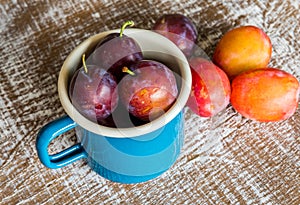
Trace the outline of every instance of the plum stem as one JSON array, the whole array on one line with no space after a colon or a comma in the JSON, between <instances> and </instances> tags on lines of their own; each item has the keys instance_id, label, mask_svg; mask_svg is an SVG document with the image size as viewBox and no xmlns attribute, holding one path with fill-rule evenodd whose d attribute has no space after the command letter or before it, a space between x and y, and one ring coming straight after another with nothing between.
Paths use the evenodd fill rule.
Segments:
<instances>
[{"instance_id":1,"label":"plum stem","mask_svg":"<svg viewBox=\"0 0 300 205\"><path fill-rule=\"evenodd\" d=\"M122 26L120 32L120 37L122 37L125 29L127 26L131 26L130 27L134 26L134 22L130 20L131 21L126 21Z\"/></svg>"},{"instance_id":2,"label":"plum stem","mask_svg":"<svg viewBox=\"0 0 300 205\"><path fill-rule=\"evenodd\" d=\"M129 68L125 66L125 67L122 68L122 72L127 73L132 76L136 75L135 74L134 72L129 69Z\"/></svg>"},{"instance_id":3,"label":"plum stem","mask_svg":"<svg viewBox=\"0 0 300 205\"><path fill-rule=\"evenodd\" d=\"M83 54L82 57L83 66L85 73L88 73L88 69L85 61L85 54Z\"/></svg>"}]
</instances>

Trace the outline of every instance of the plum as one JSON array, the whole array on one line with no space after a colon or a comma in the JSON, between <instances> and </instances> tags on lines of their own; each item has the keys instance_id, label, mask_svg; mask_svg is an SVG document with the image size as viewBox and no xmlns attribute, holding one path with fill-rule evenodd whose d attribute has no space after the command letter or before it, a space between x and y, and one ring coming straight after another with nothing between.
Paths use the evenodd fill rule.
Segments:
<instances>
[{"instance_id":1,"label":"plum","mask_svg":"<svg viewBox=\"0 0 300 205\"><path fill-rule=\"evenodd\" d=\"M140 47L138 43L132 38L127 36L123 33L127 25L132 26L134 25L133 21L126 21L123 25L119 33L113 33L109 34L100 41L97 45L91 56L93 56L88 60L88 64L93 64L98 65L103 68L107 70L115 76L118 83L124 75L122 71L122 66L128 66L143 59L143 55Z\"/></svg>"},{"instance_id":2,"label":"plum","mask_svg":"<svg viewBox=\"0 0 300 205\"><path fill-rule=\"evenodd\" d=\"M231 80L236 76L241 73L245 71L259 68L263 68L267 66L270 60L272 51L272 45L270 39L266 33L261 29L257 27L253 26L242 26L231 30L224 34L218 43L215 49L213 56L213 62L222 69L224 70Z\"/></svg>"},{"instance_id":3,"label":"plum","mask_svg":"<svg viewBox=\"0 0 300 205\"><path fill-rule=\"evenodd\" d=\"M264 69L259 69L247 71L237 76L232 82L232 86L231 103L235 110L245 117L254 120L261 122L271 122L284 120L292 116L296 110L298 106L300 87L298 80L292 75L282 70L275 68L262 68Z\"/></svg>"},{"instance_id":4,"label":"plum","mask_svg":"<svg viewBox=\"0 0 300 205\"><path fill-rule=\"evenodd\" d=\"M166 14L157 19L152 29L153 30L169 39L170 40L179 47L179 48L186 56L187 57L191 56L193 49L194 46L197 39L197 32L196 28L189 18L188 20L186 16L179 14Z\"/></svg>"},{"instance_id":5,"label":"plum","mask_svg":"<svg viewBox=\"0 0 300 205\"><path fill-rule=\"evenodd\" d=\"M191 69L192 77L192 87L190 95L188 100L187 105L193 112L202 117L210 117L215 115L225 108L229 103L231 90L230 86L230 82L227 76L224 71L219 68L211 62L205 59L198 57L194 57L189 60L189 64Z\"/></svg>"},{"instance_id":6,"label":"plum","mask_svg":"<svg viewBox=\"0 0 300 205\"><path fill-rule=\"evenodd\" d=\"M120 98L123 103L130 114L141 120L146 121L150 121L160 116L163 112L167 111L170 106L174 103L178 94L178 90L176 80L174 75L172 71L165 65L159 62L152 60L142 60L128 67L130 68L124 67L123 71L129 73L122 80L119 85L119 90Z\"/></svg>"},{"instance_id":7,"label":"plum","mask_svg":"<svg viewBox=\"0 0 300 205\"><path fill-rule=\"evenodd\" d=\"M84 61L84 54L83 59L84 64L81 68L76 70L71 79L69 87L69 95L72 103L77 110L84 116L88 119L99 124L109 117L116 107L118 103L117 83L113 75L109 73L104 69L98 66L93 65L91 66L87 66Z\"/></svg>"}]
</instances>

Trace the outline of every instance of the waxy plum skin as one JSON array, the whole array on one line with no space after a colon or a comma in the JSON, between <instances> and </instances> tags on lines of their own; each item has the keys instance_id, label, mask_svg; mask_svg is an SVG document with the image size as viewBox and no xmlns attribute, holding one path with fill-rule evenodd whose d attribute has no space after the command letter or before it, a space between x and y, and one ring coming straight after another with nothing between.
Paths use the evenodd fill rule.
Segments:
<instances>
[{"instance_id":1,"label":"waxy plum skin","mask_svg":"<svg viewBox=\"0 0 300 205\"><path fill-rule=\"evenodd\" d=\"M232 80L236 76L241 73L250 70L267 67L272 55L272 46L271 41L268 35L261 29L255 26L242 26L233 29L225 33L221 38L216 47L214 51L213 58L213 62L222 69L223 69L228 76Z\"/></svg>"},{"instance_id":2,"label":"waxy plum skin","mask_svg":"<svg viewBox=\"0 0 300 205\"><path fill-rule=\"evenodd\" d=\"M195 26L190 19L185 16L181 14L166 14L158 18L153 27L152 30L164 36L170 40L184 53L186 57L190 57L192 55L194 46L197 39L198 34Z\"/></svg>"},{"instance_id":3,"label":"waxy plum skin","mask_svg":"<svg viewBox=\"0 0 300 205\"><path fill-rule=\"evenodd\" d=\"M104 69L97 66L87 66L87 72L82 68L75 71L70 82L69 89L69 96L71 101L73 105L77 110L79 112L88 119L94 122L99 123L108 117L114 111L117 106L119 98L117 91L117 83L114 77Z\"/></svg>"},{"instance_id":4,"label":"waxy plum skin","mask_svg":"<svg viewBox=\"0 0 300 205\"><path fill-rule=\"evenodd\" d=\"M272 122L286 120L294 114L298 106L300 87L298 80L292 75L282 70L275 68L263 68L245 72L237 76L232 82L231 103L235 110L245 117L260 122Z\"/></svg>"},{"instance_id":5,"label":"waxy plum skin","mask_svg":"<svg viewBox=\"0 0 300 205\"><path fill-rule=\"evenodd\" d=\"M122 71L122 67L131 65L143 59L143 54L141 48L137 42L132 38L124 34L120 38L120 33L111 33L102 39L97 45L94 50L89 59L88 64L100 66L115 76L118 83L124 75Z\"/></svg>"},{"instance_id":6,"label":"waxy plum skin","mask_svg":"<svg viewBox=\"0 0 300 205\"><path fill-rule=\"evenodd\" d=\"M189 64L191 69L192 77L192 87L190 96L188 100L187 105L193 112L202 117L211 117L215 115L227 107L228 103L229 105L231 91L230 82L227 76L224 71L219 68L210 61L199 57L194 57L189 60Z\"/></svg>"},{"instance_id":7,"label":"waxy plum skin","mask_svg":"<svg viewBox=\"0 0 300 205\"><path fill-rule=\"evenodd\" d=\"M150 60L143 60L131 66L130 65L130 70L134 71L134 75L127 74L123 78L119 84L119 90L120 98L129 113L141 120L146 121L150 121L158 117L170 108L170 106L174 103L176 99L178 94L178 90L175 75L168 67L161 63L156 61Z\"/></svg>"}]
</instances>

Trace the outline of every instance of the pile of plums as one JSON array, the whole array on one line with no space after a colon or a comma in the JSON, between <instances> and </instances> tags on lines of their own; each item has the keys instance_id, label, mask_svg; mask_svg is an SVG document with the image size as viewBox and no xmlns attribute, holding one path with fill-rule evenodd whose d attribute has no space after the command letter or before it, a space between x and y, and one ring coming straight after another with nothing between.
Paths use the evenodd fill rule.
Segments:
<instances>
[{"instance_id":1,"label":"pile of plums","mask_svg":"<svg viewBox=\"0 0 300 205\"><path fill-rule=\"evenodd\" d=\"M218 113L222 110L229 104L231 89L229 80L225 72L208 60L195 54L196 43L198 35L196 28L192 21L185 16L180 14L167 14L160 17L153 26L153 30L159 33L167 38L177 45L179 49L183 52L188 59L192 75L192 90L187 104L189 108L201 117L210 117Z\"/></svg>"},{"instance_id":2,"label":"pile of plums","mask_svg":"<svg viewBox=\"0 0 300 205\"><path fill-rule=\"evenodd\" d=\"M261 29L255 26L240 26L229 31L222 36L215 49L213 54L212 61L206 60L196 54L195 50L197 37L197 32L194 25L186 16L179 14L167 14L158 19L153 28L154 30L168 38L179 47L189 60L192 76L192 90L187 104L191 110L202 117L210 117L217 114L231 103L234 109L245 117L254 120L261 122L271 122L284 120L292 116L295 112L298 106L300 90L300 85L296 77L280 69L267 67L271 58L272 46L269 36Z\"/></svg>"},{"instance_id":3,"label":"pile of plums","mask_svg":"<svg viewBox=\"0 0 300 205\"><path fill-rule=\"evenodd\" d=\"M166 14L157 19L152 30L164 36L170 40L181 50L188 60L192 75L192 87L187 106L200 117L211 117L223 110L231 103L234 109L245 117L256 121L265 122L284 120L292 116L298 107L300 85L295 76L277 68L269 68L268 64L271 58L272 46L270 39L261 29L255 26L240 26L229 31L222 36L216 47L211 61L197 55L195 51L198 35L197 30L192 21L182 14ZM173 104L178 94L175 78L170 69L161 63L153 60L144 60L141 49L135 40L123 34L125 27L133 23L129 21L122 26L120 33L110 34L100 41L87 61L86 65L76 71L71 82L69 92L72 102L79 112L91 120L106 125L115 126L114 121L111 116L113 112L123 106L137 124L141 122L146 122L159 116ZM118 104L119 98L123 102Z\"/></svg>"},{"instance_id":4,"label":"pile of plums","mask_svg":"<svg viewBox=\"0 0 300 205\"><path fill-rule=\"evenodd\" d=\"M121 119L125 109L130 116L130 119L136 124L141 124L159 117L163 113L174 103L178 94L178 90L176 80L172 70L160 62L152 60L145 60L139 44L132 38L123 34L125 27L134 25L132 21L127 21L122 27L119 33L112 33L103 38L96 46L92 53L91 53L86 61L84 54L82 58L82 66L74 73L70 82L69 91L69 95L72 103L77 110L84 116L90 120L99 124L114 127L116 127L116 120L122 121ZM123 113L119 116L113 117L114 112Z\"/></svg>"}]
</instances>

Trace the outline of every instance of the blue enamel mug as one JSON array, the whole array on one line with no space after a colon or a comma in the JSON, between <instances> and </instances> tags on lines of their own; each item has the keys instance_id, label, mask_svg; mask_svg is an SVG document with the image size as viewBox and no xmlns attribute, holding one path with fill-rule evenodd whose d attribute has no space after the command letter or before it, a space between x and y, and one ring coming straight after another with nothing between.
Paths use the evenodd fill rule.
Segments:
<instances>
[{"instance_id":1,"label":"blue enamel mug","mask_svg":"<svg viewBox=\"0 0 300 205\"><path fill-rule=\"evenodd\" d=\"M81 159L87 160L87 164L97 173L101 176L112 181L122 183L140 183L154 178L160 175L166 171L174 164L180 153L184 140L184 122L183 109L188 99L191 87L191 74L188 62L183 53L170 41L166 38L152 31L140 29L126 29L125 34L135 39L141 47L143 54L146 59L151 59L162 62L171 69L176 77L179 93L175 102L164 114L150 122L142 125L116 128L100 125L89 120L79 113L72 104L68 94L68 85L73 74L80 64L82 55L92 50L99 40L110 33L119 32L119 30L112 30L100 33L87 39L73 50L64 63L59 74L58 83L58 92L61 103L66 113L66 115L47 124L41 128L37 136L36 143L36 147L39 159L47 167L53 169L60 168ZM78 143L66 149L50 155L47 150L51 140L74 128L78 141ZM121 116L125 119L130 120L128 116ZM121 117L119 116L112 116L115 118Z\"/></svg>"}]
</instances>

